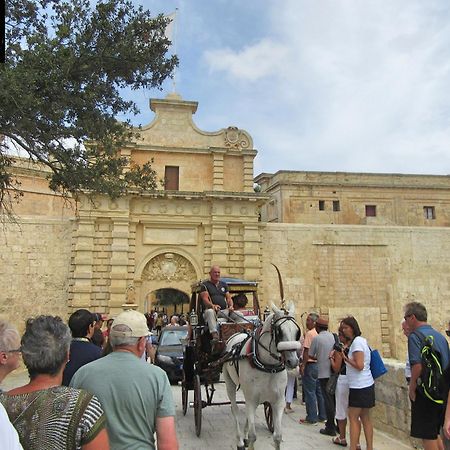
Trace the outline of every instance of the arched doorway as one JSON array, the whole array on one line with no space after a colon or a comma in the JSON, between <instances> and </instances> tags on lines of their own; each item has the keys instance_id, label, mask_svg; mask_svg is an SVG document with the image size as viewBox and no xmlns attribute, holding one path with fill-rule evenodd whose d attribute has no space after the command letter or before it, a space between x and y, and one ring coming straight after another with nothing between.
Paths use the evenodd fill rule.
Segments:
<instances>
[{"instance_id":1,"label":"arched doorway","mask_svg":"<svg viewBox=\"0 0 450 450\"><path fill-rule=\"evenodd\" d=\"M189 295L180 290L172 288L161 288L148 294L147 298L148 300L148 305L154 310L164 312L169 315L177 314L177 315L189 312Z\"/></svg>"},{"instance_id":2,"label":"arched doorway","mask_svg":"<svg viewBox=\"0 0 450 450\"><path fill-rule=\"evenodd\" d=\"M188 307L191 285L197 280L199 276L192 262L185 256L175 252L172 251L168 252L159 252L155 255L151 255L148 260L141 265L142 269L138 268L135 283L137 290L140 307L145 312L149 312L153 309L167 310L173 314L175 308L178 314L182 308L183 313L188 313Z\"/></svg>"}]
</instances>

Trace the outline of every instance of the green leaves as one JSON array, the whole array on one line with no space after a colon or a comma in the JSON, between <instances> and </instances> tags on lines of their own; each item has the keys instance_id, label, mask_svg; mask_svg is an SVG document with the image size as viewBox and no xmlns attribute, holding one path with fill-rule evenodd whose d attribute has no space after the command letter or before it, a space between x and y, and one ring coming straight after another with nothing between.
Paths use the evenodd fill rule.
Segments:
<instances>
[{"instance_id":1,"label":"green leaves","mask_svg":"<svg viewBox=\"0 0 450 450\"><path fill-rule=\"evenodd\" d=\"M168 20L161 15L153 18L149 12L125 0L107 0L96 2L85 0L64 1L60 0L7 0L6 39L7 43L6 64L0 66L0 134L8 138L0 142L0 187L2 191L12 187L12 177L6 175L7 162L11 160L8 146L15 144L28 153L31 158L53 169L49 187L64 193L76 193L84 190L118 196L130 188L151 189L156 188L156 177L149 164L124 170L129 162L120 156L119 149L133 138L133 130L128 124L116 122L115 116L136 113L136 105L120 96L120 89L126 87L136 89L160 87L164 80L171 76L177 61L176 56L167 56L169 43L164 34ZM86 141L90 141L90 145L81 145Z\"/></svg>"}]
</instances>

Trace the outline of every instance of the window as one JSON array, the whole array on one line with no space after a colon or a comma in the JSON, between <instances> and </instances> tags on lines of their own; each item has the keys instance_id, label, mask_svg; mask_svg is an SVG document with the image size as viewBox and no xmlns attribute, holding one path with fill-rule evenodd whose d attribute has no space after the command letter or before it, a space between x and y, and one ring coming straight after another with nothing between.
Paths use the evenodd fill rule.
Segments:
<instances>
[{"instance_id":1,"label":"window","mask_svg":"<svg viewBox=\"0 0 450 450\"><path fill-rule=\"evenodd\" d=\"M165 176L164 180L165 184L165 190L179 190L179 167L177 166L166 166L165 169Z\"/></svg>"},{"instance_id":2,"label":"window","mask_svg":"<svg viewBox=\"0 0 450 450\"><path fill-rule=\"evenodd\" d=\"M333 211L337 212L340 211L340 204L339 200L334 200L333 203Z\"/></svg>"},{"instance_id":3,"label":"window","mask_svg":"<svg viewBox=\"0 0 450 450\"><path fill-rule=\"evenodd\" d=\"M365 208L366 217L376 217L376 205L366 205Z\"/></svg>"},{"instance_id":4,"label":"window","mask_svg":"<svg viewBox=\"0 0 450 450\"><path fill-rule=\"evenodd\" d=\"M431 220L435 219L435 207L433 206L425 206L423 207L424 215L425 219Z\"/></svg>"},{"instance_id":5,"label":"window","mask_svg":"<svg viewBox=\"0 0 450 450\"><path fill-rule=\"evenodd\" d=\"M320 211L324 211L325 209L325 201L323 200L319 200L319 209Z\"/></svg>"}]
</instances>

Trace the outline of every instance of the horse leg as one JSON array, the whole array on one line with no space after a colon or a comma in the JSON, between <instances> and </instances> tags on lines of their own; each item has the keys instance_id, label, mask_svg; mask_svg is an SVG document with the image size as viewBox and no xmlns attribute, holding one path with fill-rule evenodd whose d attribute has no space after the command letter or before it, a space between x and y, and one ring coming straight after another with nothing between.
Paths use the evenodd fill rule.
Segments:
<instances>
[{"instance_id":1,"label":"horse leg","mask_svg":"<svg viewBox=\"0 0 450 450\"><path fill-rule=\"evenodd\" d=\"M235 421L236 431L237 446L237 450L245 450L244 441L243 437L241 433L239 422L239 412L236 400L236 386L231 378L230 374L228 373L228 369L224 364L223 371L223 376L226 386L227 394L230 401L232 414Z\"/></svg>"},{"instance_id":2,"label":"horse leg","mask_svg":"<svg viewBox=\"0 0 450 450\"><path fill-rule=\"evenodd\" d=\"M274 429L273 435L274 445L276 450L280 449L282 438L282 420L284 404L284 396L282 401L277 401L276 404L272 405L272 409Z\"/></svg>"},{"instance_id":3,"label":"horse leg","mask_svg":"<svg viewBox=\"0 0 450 450\"><path fill-rule=\"evenodd\" d=\"M255 414L257 405L250 402L246 400L246 407L247 423L246 425L248 429L248 450L254 450L254 444L256 440L255 418Z\"/></svg>"}]
</instances>

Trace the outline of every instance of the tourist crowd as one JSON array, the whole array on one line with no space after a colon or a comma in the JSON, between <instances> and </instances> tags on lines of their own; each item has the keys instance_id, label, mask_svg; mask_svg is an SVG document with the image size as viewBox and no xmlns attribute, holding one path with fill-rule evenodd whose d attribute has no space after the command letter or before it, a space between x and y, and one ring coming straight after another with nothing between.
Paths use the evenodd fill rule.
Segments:
<instances>
[{"instance_id":1,"label":"tourist crowd","mask_svg":"<svg viewBox=\"0 0 450 450\"><path fill-rule=\"evenodd\" d=\"M0 432L3 449L81 449L85 450L128 449L143 449L176 450L178 446L175 427L175 408L167 375L159 367L148 363L153 360L150 328L158 332L166 323L178 327L186 318L175 316L168 318L153 312L145 315L132 310L122 312L113 320L107 320L105 330L102 323L108 318L81 308L73 313L66 324L59 317L43 316L27 319L23 336L8 322L0 320L0 382L20 365L20 354L29 374L29 383L0 394ZM306 318L306 333L301 337L300 366L288 372L285 414L292 413L297 381L301 380L301 395L306 408L306 416L298 421L301 425L312 426L324 423L319 433L332 437L332 443L355 450L360 448L360 436L363 429L367 450L373 450L373 428L370 411L375 405L375 375L371 366L372 350L356 319L351 316L341 319L335 333L329 330L328 319L311 311ZM408 342L405 377L411 404L411 436L422 440L424 450L441 450L447 448L450 435L450 406L446 409L448 389L441 402L424 394L424 344L430 341L442 368L441 385L442 390L450 383L450 351L446 338L427 323L427 310L420 302L405 304L402 328ZM347 439L347 423L349 427L349 443ZM450 322L446 334L450 337Z\"/></svg>"},{"instance_id":2,"label":"tourist crowd","mask_svg":"<svg viewBox=\"0 0 450 450\"><path fill-rule=\"evenodd\" d=\"M102 331L102 322L106 318L82 309L74 312L66 325L59 317L43 316L28 319L22 339L11 324L0 320L0 381L19 366L20 353L29 375L29 383L6 392L0 392L0 432L2 449L49 450L70 450L147 449L178 450L175 423L175 407L169 382L166 373L158 367L147 362L150 334L145 315L132 310L124 311L107 324L106 330Z\"/></svg>"},{"instance_id":3,"label":"tourist crowd","mask_svg":"<svg viewBox=\"0 0 450 450\"><path fill-rule=\"evenodd\" d=\"M302 339L301 361L299 371L302 388L302 399L306 408L306 417L300 419L299 424L313 426L321 422L325 425L318 430L321 434L331 436L334 444L345 447L348 445L346 433L347 421L349 424L350 450L360 449L361 427L364 432L367 450L373 450L373 426L371 418L371 410L375 405L375 375L371 366L372 351L355 318L351 316L342 319L335 333L329 331L328 320L313 312L306 317L306 332ZM416 302L405 304L402 328L408 339L408 352L405 371L405 386L407 383L411 409L411 427L410 436L421 439L425 450L441 450L450 448L450 407L445 408L448 398L448 387L450 383L450 353L449 346L444 336L427 324L427 310L423 304ZM431 376L431 368L426 372L429 386L432 378L438 383L442 401L428 394L424 386L427 380L424 379L424 347L430 338L431 345L436 353L438 360L435 371ZM285 413L289 414L294 411L291 406L296 378L295 374L288 374ZM446 334L450 337L450 322Z\"/></svg>"}]
</instances>

